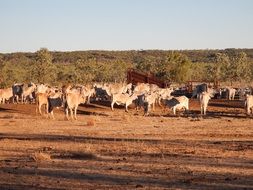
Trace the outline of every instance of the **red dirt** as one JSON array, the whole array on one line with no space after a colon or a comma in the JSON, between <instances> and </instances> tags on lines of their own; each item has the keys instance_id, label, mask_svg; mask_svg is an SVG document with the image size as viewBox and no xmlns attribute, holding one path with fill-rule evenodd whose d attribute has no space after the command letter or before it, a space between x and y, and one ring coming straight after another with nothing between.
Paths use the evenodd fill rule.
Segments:
<instances>
[{"instance_id":1,"label":"red dirt","mask_svg":"<svg viewBox=\"0 0 253 190\"><path fill-rule=\"evenodd\" d=\"M55 110L55 120L47 119L43 116L35 115L35 105L17 105L9 104L0 106L0 189L137 189L253 189L253 117L247 117L243 108L243 102L237 101L211 100L206 117L199 117L199 106L196 100L191 100L189 113L185 115L181 112L175 117L170 111L166 112L158 108L147 117L143 117L143 111L136 112L133 108L129 113L125 113L123 108L116 108L113 113L106 102L102 105L94 104L87 106L81 106L78 112L78 121L66 121L62 110Z\"/></svg>"}]
</instances>

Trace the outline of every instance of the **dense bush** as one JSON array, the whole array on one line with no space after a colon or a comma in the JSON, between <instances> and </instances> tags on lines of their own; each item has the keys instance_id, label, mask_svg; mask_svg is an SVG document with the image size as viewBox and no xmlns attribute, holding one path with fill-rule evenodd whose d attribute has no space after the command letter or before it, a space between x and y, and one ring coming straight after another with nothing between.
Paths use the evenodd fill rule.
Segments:
<instances>
[{"instance_id":1,"label":"dense bush","mask_svg":"<svg viewBox=\"0 0 253 190\"><path fill-rule=\"evenodd\" d=\"M129 68L133 68L140 71L153 74L162 80L181 83L189 80L212 81L243 81L247 82L253 80L253 50L247 49L205 50L169 51L156 50L140 51L86 51L64 52L51 52L43 48L34 53L22 53L0 54L0 87L5 87L10 86L15 82L22 82L27 83L31 81L38 83L62 84L65 83L88 83L97 81L100 82L120 82L126 80L126 73Z\"/></svg>"}]
</instances>

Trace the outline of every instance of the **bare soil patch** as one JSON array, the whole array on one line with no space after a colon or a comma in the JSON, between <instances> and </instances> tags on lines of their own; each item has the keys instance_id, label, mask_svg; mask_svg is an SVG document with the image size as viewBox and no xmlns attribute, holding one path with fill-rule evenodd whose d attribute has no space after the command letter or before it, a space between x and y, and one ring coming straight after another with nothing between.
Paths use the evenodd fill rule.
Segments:
<instances>
[{"instance_id":1,"label":"bare soil patch","mask_svg":"<svg viewBox=\"0 0 253 190\"><path fill-rule=\"evenodd\" d=\"M199 106L197 101L191 99L189 113L185 114L181 112L174 116L171 111L165 111L158 107L147 117L143 117L143 111L136 112L132 107L129 113L124 112L124 107L117 107L113 113L107 103L103 103L80 106L77 121L66 121L62 110L55 110L55 120L48 119L44 116L36 115L35 105L26 104L22 105L12 104L0 105L0 189L143 189L253 189L253 121L252 117L247 117L241 101L211 100L206 117L199 117Z\"/></svg>"}]
</instances>

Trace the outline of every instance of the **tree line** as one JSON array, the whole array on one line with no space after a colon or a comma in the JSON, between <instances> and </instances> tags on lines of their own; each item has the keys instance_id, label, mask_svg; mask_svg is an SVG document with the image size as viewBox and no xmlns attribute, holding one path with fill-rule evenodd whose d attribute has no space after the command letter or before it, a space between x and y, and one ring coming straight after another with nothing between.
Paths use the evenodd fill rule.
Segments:
<instances>
[{"instance_id":1,"label":"tree line","mask_svg":"<svg viewBox=\"0 0 253 190\"><path fill-rule=\"evenodd\" d=\"M27 83L31 81L38 83L47 83L55 85L70 83L81 84L93 82L121 82L126 80L126 74L128 69L132 68L142 72L154 74L158 78L167 82L172 82L183 83L189 80L206 81L219 81L224 82L228 81L249 82L253 80L253 49L237 49L215 50L195 50L175 51L153 50L127 51L86 51L64 52L51 52L45 48L42 48L34 53L22 53L0 54L0 88L11 86L15 82Z\"/></svg>"}]
</instances>

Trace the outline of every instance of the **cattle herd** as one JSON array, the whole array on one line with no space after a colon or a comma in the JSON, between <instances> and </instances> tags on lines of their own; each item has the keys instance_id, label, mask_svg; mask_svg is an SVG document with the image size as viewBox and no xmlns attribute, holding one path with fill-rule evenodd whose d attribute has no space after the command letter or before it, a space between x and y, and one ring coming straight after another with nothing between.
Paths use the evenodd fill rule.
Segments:
<instances>
[{"instance_id":1,"label":"cattle herd","mask_svg":"<svg viewBox=\"0 0 253 190\"><path fill-rule=\"evenodd\" d=\"M143 83L139 83L135 85L123 83L97 83L86 85L65 85L61 87L54 87L44 84L36 84L32 83L26 84L15 83L11 88L0 89L0 104L11 103L36 103L36 113L39 112L42 116L42 107L45 106L45 114L49 117L54 118L53 110L57 107L63 107L64 109L66 118L69 119L69 111L72 120L77 118L76 116L78 105L86 103L89 104L92 97L96 101L100 101L109 100L111 103L111 109L114 110L115 103L118 105L125 105L125 111L128 112L128 105L135 104L137 110L144 109L144 115L148 115L151 108L154 110L156 105L162 106L165 108L170 108L175 115L177 110L184 109L186 113L189 111L189 98L195 98L199 99L201 115L206 115L208 103L211 98L221 98L225 92L227 99L234 100L235 94L237 93L240 99L245 102L246 115L253 115L253 97L252 92L248 89L235 89L230 87L215 89L203 84L197 85L192 93L191 97L187 97L184 95L176 95L176 89L170 88L161 88L154 84Z\"/></svg>"}]
</instances>

